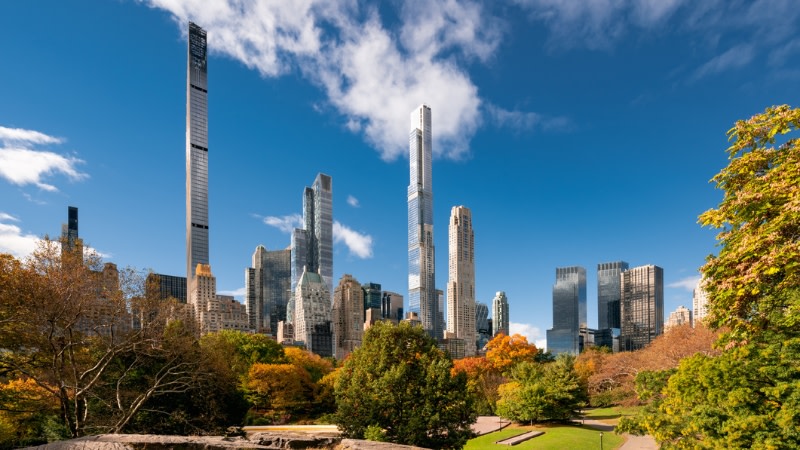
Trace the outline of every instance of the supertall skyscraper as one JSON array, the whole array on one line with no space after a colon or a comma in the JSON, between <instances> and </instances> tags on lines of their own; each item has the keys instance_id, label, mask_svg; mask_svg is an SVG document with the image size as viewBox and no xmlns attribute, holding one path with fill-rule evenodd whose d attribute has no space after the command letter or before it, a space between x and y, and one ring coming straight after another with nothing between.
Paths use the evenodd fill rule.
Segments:
<instances>
[{"instance_id":1,"label":"supertall skyscraper","mask_svg":"<svg viewBox=\"0 0 800 450\"><path fill-rule=\"evenodd\" d=\"M471 218L471 211L465 206L454 206L451 211L449 227L449 278L447 286L447 332L465 341L464 356L474 356L476 352L475 279L474 248L474 235Z\"/></svg>"},{"instance_id":2,"label":"supertall skyscraper","mask_svg":"<svg viewBox=\"0 0 800 450\"><path fill-rule=\"evenodd\" d=\"M62 224L62 233L61 237L62 251L62 256L68 252L81 255L83 250L82 247L82 242L79 237L78 226L78 208L73 206L68 206L68 220L66 224Z\"/></svg>"},{"instance_id":3,"label":"supertall skyscraper","mask_svg":"<svg viewBox=\"0 0 800 450\"><path fill-rule=\"evenodd\" d=\"M554 354L563 353L578 354L580 350L580 327L587 327L586 284L586 269L579 266L556 268L556 281L553 287L553 328L547 331L547 350Z\"/></svg>"},{"instance_id":4,"label":"supertall skyscraper","mask_svg":"<svg viewBox=\"0 0 800 450\"><path fill-rule=\"evenodd\" d=\"M432 151L431 108L423 103L410 114L410 133L409 137L410 155L410 183L408 189L408 238L409 272L409 311L418 314L423 328L434 338L441 339L443 336L435 284L435 265L433 235Z\"/></svg>"},{"instance_id":5,"label":"supertall skyscraper","mask_svg":"<svg viewBox=\"0 0 800 450\"><path fill-rule=\"evenodd\" d=\"M597 264L598 296L598 329L601 330L615 328L620 328L620 300L621 296L620 283L620 275L623 271L628 270L628 263L621 261Z\"/></svg>"},{"instance_id":6,"label":"supertall skyscraper","mask_svg":"<svg viewBox=\"0 0 800 450\"><path fill-rule=\"evenodd\" d=\"M663 268L652 265L648 265L633 268L621 273L621 326L620 345L622 350L630 351L640 349L646 346L656 337L663 333L664 310L663 301Z\"/></svg>"},{"instance_id":7,"label":"supertall skyscraper","mask_svg":"<svg viewBox=\"0 0 800 450\"><path fill-rule=\"evenodd\" d=\"M209 265L208 176L208 120L207 99L208 95L207 76L207 50L206 31L190 21L188 39L187 92L186 137L186 231L187 273L188 293L193 292L194 275L198 264Z\"/></svg>"},{"instance_id":8,"label":"supertall skyscraper","mask_svg":"<svg viewBox=\"0 0 800 450\"><path fill-rule=\"evenodd\" d=\"M291 245L291 288L294 292L305 268L308 272L319 273L327 285L329 292L333 292L333 248L332 190L332 177L319 173L312 186L304 188L303 201L303 228L298 228L293 231Z\"/></svg>"}]
</instances>

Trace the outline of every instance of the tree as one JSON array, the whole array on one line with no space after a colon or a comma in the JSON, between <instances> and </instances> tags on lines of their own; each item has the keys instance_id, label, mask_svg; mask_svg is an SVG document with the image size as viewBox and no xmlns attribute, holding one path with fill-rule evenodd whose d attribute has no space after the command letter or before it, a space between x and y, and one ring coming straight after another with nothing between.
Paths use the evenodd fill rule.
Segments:
<instances>
[{"instance_id":1,"label":"tree","mask_svg":"<svg viewBox=\"0 0 800 450\"><path fill-rule=\"evenodd\" d=\"M248 390L248 399L256 409L264 411L271 419L273 423L284 423L293 415L307 410L314 391L313 382L307 371L298 365L292 364L269 364L255 363L250 369L246 386Z\"/></svg>"},{"instance_id":2,"label":"tree","mask_svg":"<svg viewBox=\"0 0 800 450\"><path fill-rule=\"evenodd\" d=\"M486 359L502 374L509 370L515 365L523 361L532 361L542 357L535 345L528 342L526 337L518 334L512 335L511 337L499 332L487 345Z\"/></svg>"},{"instance_id":3,"label":"tree","mask_svg":"<svg viewBox=\"0 0 800 450\"><path fill-rule=\"evenodd\" d=\"M369 428L372 438L378 430L382 430L382 439L388 442L434 448L461 448L472 435L470 428L475 419L471 397L467 391L466 376L463 372L451 374L452 362L447 354L438 348L435 341L420 327L402 323L398 326L379 321L365 332L362 346L354 351L338 371L335 387L336 400L338 409L334 419L345 437L363 438Z\"/></svg>"},{"instance_id":4,"label":"tree","mask_svg":"<svg viewBox=\"0 0 800 450\"><path fill-rule=\"evenodd\" d=\"M500 398L497 403L497 413L502 417L519 422L537 422L551 420L563 421L571 419L585 405L588 398L585 383L574 369L574 356L563 354L558 356L554 362L547 363L523 362L514 367L511 372L512 382L500 386Z\"/></svg>"},{"instance_id":5,"label":"tree","mask_svg":"<svg viewBox=\"0 0 800 450\"><path fill-rule=\"evenodd\" d=\"M504 376L483 356L462 358L454 361L452 370L454 375L459 372L463 372L467 378L467 384L468 390L473 396L475 400L475 411L477 415L494 415L497 399L499 398L498 389L506 380Z\"/></svg>"},{"instance_id":6,"label":"tree","mask_svg":"<svg viewBox=\"0 0 800 450\"><path fill-rule=\"evenodd\" d=\"M701 225L721 230L717 237L720 249L718 255L710 255L701 270L705 278L709 301L708 307L710 322L714 327L729 326L732 331L731 338L744 341L750 334L769 327L770 311L783 309L781 292L800 286L800 185L800 142L795 135L800 125L800 110L785 105L767 108L765 112L749 119L737 121L727 135L733 142L727 151L731 162L711 180L725 193L719 207L707 211L700 216ZM786 140L788 133L793 133L793 137Z\"/></svg>"}]
</instances>

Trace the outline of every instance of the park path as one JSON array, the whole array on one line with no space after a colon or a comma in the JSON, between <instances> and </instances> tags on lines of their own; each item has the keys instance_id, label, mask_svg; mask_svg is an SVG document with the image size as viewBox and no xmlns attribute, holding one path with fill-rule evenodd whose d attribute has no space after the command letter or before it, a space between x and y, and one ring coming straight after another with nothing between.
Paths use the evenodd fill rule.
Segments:
<instances>
[{"instance_id":1,"label":"park path","mask_svg":"<svg viewBox=\"0 0 800 450\"><path fill-rule=\"evenodd\" d=\"M503 429L511 423L510 421L501 418L497 416L478 416L476 422L470 426L474 433L479 436Z\"/></svg>"},{"instance_id":2,"label":"park path","mask_svg":"<svg viewBox=\"0 0 800 450\"><path fill-rule=\"evenodd\" d=\"M625 439L624 443L620 448L620 450L657 450L658 446L654 439L650 435L639 436L623 433L622 435ZM590 419L584 419L583 423L592 428L605 432L614 433L614 425L609 424L598 420Z\"/></svg>"}]
</instances>

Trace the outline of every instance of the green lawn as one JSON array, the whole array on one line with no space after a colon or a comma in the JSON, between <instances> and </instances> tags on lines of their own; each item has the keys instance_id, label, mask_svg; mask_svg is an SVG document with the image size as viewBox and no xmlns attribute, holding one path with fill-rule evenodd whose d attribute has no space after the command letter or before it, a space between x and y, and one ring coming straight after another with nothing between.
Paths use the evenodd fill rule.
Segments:
<instances>
[{"instance_id":1,"label":"green lawn","mask_svg":"<svg viewBox=\"0 0 800 450\"><path fill-rule=\"evenodd\" d=\"M502 430L469 440L464 450L502 449L509 450L545 449L600 449L600 432L587 427L563 425L547 425L527 426L511 425ZM498 445L493 442L532 430L544 430L545 434L527 441L515 446ZM625 441L622 437L610 432L603 432L603 449L608 450L618 448Z\"/></svg>"},{"instance_id":2,"label":"green lawn","mask_svg":"<svg viewBox=\"0 0 800 450\"><path fill-rule=\"evenodd\" d=\"M621 416L628 416L635 415L641 407L633 406L635 407L628 407L615 406L611 407L587 409L583 411L586 418L589 418L613 424L616 424L618 420Z\"/></svg>"}]
</instances>

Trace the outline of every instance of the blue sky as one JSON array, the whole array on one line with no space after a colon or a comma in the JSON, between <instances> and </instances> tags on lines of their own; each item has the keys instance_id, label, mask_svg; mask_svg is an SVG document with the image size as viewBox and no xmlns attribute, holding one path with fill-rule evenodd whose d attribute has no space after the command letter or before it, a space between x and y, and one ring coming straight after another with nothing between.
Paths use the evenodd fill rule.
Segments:
<instances>
[{"instance_id":1,"label":"blue sky","mask_svg":"<svg viewBox=\"0 0 800 450\"><path fill-rule=\"evenodd\" d=\"M775 104L796 104L800 88L800 10L793 1L641 0L394 1L366 3L351 1L134 0L67 2L38 0L1 2L0 91L0 251L28 255L37 237L59 234L69 204L80 208L80 237L113 263L182 276L185 269L185 170L186 22L191 19L207 29L209 38L210 260L219 291L242 293L245 269L257 244L274 250L289 246L288 228L301 212L303 188L321 171L333 176L335 232L334 277L347 273L407 295L408 113L422 102L432 106L435 160L433 174L437 284L444 289L447 279L447 225L451 206L466 205L474 212L477 300L489 303L497 290L507 291L513 328L540 343L552 322L551 293L557 266L582 265L588 270L588 325L596 326L596 264L623 259L632 266L655 264L665 268L665 311L691 304L691 289L706 255L715 251L714 231L700 228L696 216L719 202L721 194L707 181L726 164L726 133L733 124Z\"/></svg>"}]
</instances>

